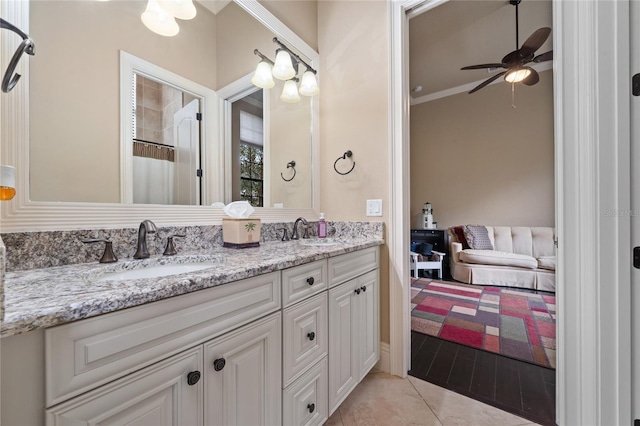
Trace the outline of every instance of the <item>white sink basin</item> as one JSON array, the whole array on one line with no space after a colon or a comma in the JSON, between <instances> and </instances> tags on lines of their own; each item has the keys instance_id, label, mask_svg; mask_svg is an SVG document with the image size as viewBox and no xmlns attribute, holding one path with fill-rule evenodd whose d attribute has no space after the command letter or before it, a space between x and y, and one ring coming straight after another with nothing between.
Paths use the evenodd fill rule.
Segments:
<instances>
[{"instance_id":1,"label":"white sink basin","mask_svg":"<svg viewBox=\"0 0 640 426\"><path fill-rule=\"evenodd\" d=\"M334 239L330 238L313 238L311 239L301 239L299 240L301 245L312 246L332 246L336 245L341 244L340 242Z\"/></svg>"},{"instance_id":2,"label":"white sink basin","mask_svg":"<svg viewBox=\"0 0 640 426\"><path fill-rule=\"evenodd\" d=\"M107 274L97 279L96 281L119 280L133 279L150 278L156 278L197 271L217 266L220 264L218 263L203 262L199 263L169 264L145 267Z\"/></svg>"}]
</instances>

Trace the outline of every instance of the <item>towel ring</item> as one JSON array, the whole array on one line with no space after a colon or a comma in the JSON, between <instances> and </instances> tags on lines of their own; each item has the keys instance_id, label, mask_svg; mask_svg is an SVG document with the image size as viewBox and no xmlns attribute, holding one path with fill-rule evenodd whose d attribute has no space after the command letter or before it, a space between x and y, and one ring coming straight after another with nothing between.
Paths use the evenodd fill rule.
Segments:
<instances>
[{"instance_id":1,"label":"towel ring","mask_svg":"<svg viewBox=\"0 0 640 426\"><path fill-rule=\"evenodd\" d=\"M288 182L292 181L295 177L296 176L296 172L295 165L297 164L293 160L288 163L287 164L287 169L289 168L293 169L293 174L291 178L289 179L284 178L283 174L281 171L281 176L284 181Z\"/></svg>"},{"instance_id":2,"label":"towel ring","mask_svg":"<svg viewBox=\"0 0 640 426\"><path fill-rule=\"evenodd\" d=\"M353 151L349 150L345 152L343 156L339 157L338 158L334 163L334 169L338 174L342 175L346 175L352 172L355 167L355 161L352 161L352 166L350 170L344 173L339 171L338 170L336 166L339 160L349 158L353 157L352 156L352 152Z\"/></svg>"},{"instance_id":3,"label":"towel ring","mask_svg":"<svg viewBox=\"0 0 640 426\"><path fill-rule=\"evenodd\" d=\"M30 39L28 35L23 32L18 28L1 18L0 19L0 28L7 29L19 35L23 40L11 59L4 76L2 79L2 83L1 88L4 93L7 93L13 89L22 75L15 72L15 70L23 54L26 53L32 56L35 54L35 43Z\"/></svg>"}]
</instances>

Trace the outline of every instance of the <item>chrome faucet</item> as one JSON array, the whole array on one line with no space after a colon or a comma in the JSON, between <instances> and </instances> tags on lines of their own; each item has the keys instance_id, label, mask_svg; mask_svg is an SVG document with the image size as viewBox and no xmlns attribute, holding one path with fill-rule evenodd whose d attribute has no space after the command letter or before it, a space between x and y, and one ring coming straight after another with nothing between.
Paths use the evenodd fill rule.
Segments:
<instances>
[{"instance_id":1,"label":"chrome faucet","mask_svg":"<svg viewBox=\"0 0 640 426\"><path fill-rule=\"evenodd\" d=\"M298 217L294 223L293 230L291 238L293 240L297 240L299 239L298 232L298 222L302 222L304 228L303 229L303 237L301 237L306 239L309 238L308 233L308 222L305 218L301 217Z\"/></svg>"},{"instance_id":2,"label":"chrome faucet","mask_svg":"<svg viewBox=\"0 0 640 426\"><path fill-rule=\"evenodd\" d=\"M137 250L133 257L135 259L143 259L151 257L148 251L146 239L147 233L155 233L157 230L156 225L152 221L148 220L141 221L138 232Z\"/></svg>"}]
</instances>

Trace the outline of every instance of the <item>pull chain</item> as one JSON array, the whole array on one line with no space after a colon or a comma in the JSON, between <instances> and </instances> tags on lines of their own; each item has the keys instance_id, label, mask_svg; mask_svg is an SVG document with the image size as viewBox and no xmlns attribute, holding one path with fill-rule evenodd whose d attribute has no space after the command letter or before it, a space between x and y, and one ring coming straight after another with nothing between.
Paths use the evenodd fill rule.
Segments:
<instances>
[{"instance_id":1,"label":"pull chain","mask_svg":"<svg viewBox=\"0 0 640 426\"><path fill-rule=\"evenodd\" d=\"M516 109L515 100L515 82L513 82L511 83L512 101L512 108Z\"/></svg>"}]
</instances>

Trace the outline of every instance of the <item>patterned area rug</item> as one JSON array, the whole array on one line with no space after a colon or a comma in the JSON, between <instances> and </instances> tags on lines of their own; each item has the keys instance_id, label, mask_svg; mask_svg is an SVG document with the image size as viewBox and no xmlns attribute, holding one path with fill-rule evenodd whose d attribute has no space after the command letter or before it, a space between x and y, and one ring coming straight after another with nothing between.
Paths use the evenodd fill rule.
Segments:
<instances>
[{"instance_id":1,"label":"patterned area rug","mask_svg":"<svg viewBox=\"0 0 640 426\"><path fill-rule=\"evenodd\" d=\"M556 337L556 301L554 295L542 295L498 287L470 285L421 278L412 280L412 330L425 334L555 369Z\"/></svg>"}]
</instances>

